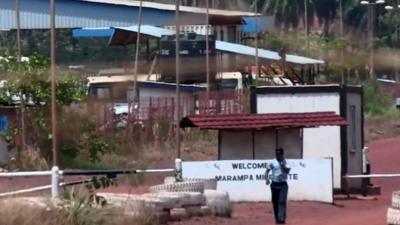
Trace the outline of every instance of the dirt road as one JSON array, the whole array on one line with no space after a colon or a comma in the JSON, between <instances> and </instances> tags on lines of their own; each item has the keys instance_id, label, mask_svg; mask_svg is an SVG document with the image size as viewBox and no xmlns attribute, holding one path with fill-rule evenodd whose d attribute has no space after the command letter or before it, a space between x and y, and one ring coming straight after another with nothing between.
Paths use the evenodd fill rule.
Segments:
<instances>
[{"instance_id":1,"label":"dirt road","mask_svg":"<svg viewBox=\"0 0 400 225\"><path fill-rule=\"evenodd\" d=\"M386 211L390 203L391 194L393 190L400 190L400 178L393 178L389 179L375 179L371 182L382 187L382 195L378 196L376 200L361 200L354 198L348 199L344 196L336 196L335 205L324 204L305 202L289 202L287 224L300 225L382 225L386 224ZM233 217L229 219L215 218L197 218L186 221L171 223L171 225L217 225L259 225L274 224L271 205L264 203L248 203L244 204L238 204L234 206L234 210ZM370 150L370 159L373 173L400 173L400 138L394 139L376 141L369 144Z\"/></svg>"},{"instance_id":2,"label":"dirt road","mask_svg":"<svg viewBox=\"0 0 400 225\"><path fill-rule=\"evenodd\" d=\"M335 205L306 202L289 202L287 224L300 225L384 225L386 220L386 211L389 205L392 191L396 190L400 190L400 178L392 178L390 179L376 179L372 180L373 183L382 187L382 195L378 196L376 200L359 200L354 198L348 199L344 196L336 196ZM274 224L271 205L264 203L248 203L234 205L233 217L228 219L220 218L196 218L180 222L170 223L170 225L261 225ZM369 144L370 150L370 159L373 173L400 173L400 138L384 140L376 141ZM25 187L30 187L49 184L50 178L46 177L38 178L37 178L0 179L0 192L15 190ZM115 192L121 192L142 193L147 191L148 186L156 183L160 181L161 177L155 177L158 179L148 179L145 186L136 186L122 185L116 188L112 188L106 191Z\"/></svg>"}]
</instances>

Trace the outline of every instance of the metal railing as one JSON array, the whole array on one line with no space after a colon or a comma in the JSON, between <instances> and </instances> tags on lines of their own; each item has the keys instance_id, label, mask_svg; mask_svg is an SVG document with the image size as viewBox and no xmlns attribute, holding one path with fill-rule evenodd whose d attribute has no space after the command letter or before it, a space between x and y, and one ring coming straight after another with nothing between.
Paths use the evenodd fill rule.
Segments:
<instances>
[{"instance_id":1,"label":"metal railing","mask_svg":"<svg viewBox=\"0 0 400 225\"><path fill-rule=\"evenodd\" d=\"M77 176L81 175L85 176L108 175L115 176L125 174L150 173L162 173L175 172L177 177L181 177L182 169L182 159L175 159L175 168L159 169L115 169L93 170L61 170L56 166L52 167L51 171L35 171L13 172L0 173L0 177L5 177L9 178L18 177L28 177L47 176L51 176L51 184L49 185L40 186L16 191L0 193L0 197L12 196L14 195L23 194L51 189L51 194L52 198L58 198L60 194L59 189L61 187L69 186L87 183L91 183L91 180L76 181L72 182L65 183L60 181L61 176Z\"/></svg>"},{"instance_id":2,"label":"metal railing","mask_svg":"<svg viewBox=\"0 0 400 225\"><path fill-rule=\"evenodd\" d=\"M361 174L359 175L348 175L342 176L345 178L352 179L369 178L391 178L400 177L400 174Z\"/></svg>"}]
</instances>

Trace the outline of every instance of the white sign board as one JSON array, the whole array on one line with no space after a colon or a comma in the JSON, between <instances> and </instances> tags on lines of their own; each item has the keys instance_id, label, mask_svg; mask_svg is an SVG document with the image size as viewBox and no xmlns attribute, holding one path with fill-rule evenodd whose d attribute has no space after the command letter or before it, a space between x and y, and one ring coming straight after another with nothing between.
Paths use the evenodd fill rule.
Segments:
<instances>
[{"instance_id":1,"label":"white sign board","mask_svg":"<svg viewBox=\"0 0 400 225\"><path fill-rule=\"evenodd\" d=\"M225 161L211 161L189 162L183 162L182 169L184 178L213 178L217 179L217 190L229 192L231 201L236 202L248 202L271 201L271 196L270 187L266 186L265 177L265 173L267 166L272 160L229 160ZM288 182L289 190L288 199L294 201L314 201L332 203L333 197L332 159L307 159L305 160L286 160L291 168L290 174L288 176Z\"/></svg>"}]
</instances>

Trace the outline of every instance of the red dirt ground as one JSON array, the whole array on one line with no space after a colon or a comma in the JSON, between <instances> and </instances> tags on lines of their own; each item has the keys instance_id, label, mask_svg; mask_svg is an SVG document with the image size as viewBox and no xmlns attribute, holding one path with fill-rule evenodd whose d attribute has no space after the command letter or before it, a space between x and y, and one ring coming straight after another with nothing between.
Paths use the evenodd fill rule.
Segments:
<instances>
[{"instance_id":1,"label":"red dirt ground","mask_svg":"<svg viewBox=\"0 0 400 225\"><path fill-rule=\"evenodd\" d=\"M348 199L343 196L336 196L335 205L306 202L290 202L288 206L288 218L285 224L300 225L382 225L386 224L386 210L390 204L392 191L396 190L400 190L400 178L373 179L371 183L381 186L382 190L382 195L378 196L376 200L359 200L354 198ZM234 206L233 217L229 219L217 218L197 218L180 222L171 223L171 225L217 225L261 225L274 224L274 222L271 205L266 203L248 203L244 204L238 204ZM400 173L400 138L396 139L392 139L376 141L369 144L370 150L369 156L371 163L373 173Z\"/></svg>"},{"instance_id":2,"label":"red dirt ground","mask_svg":"<svg viewBox=\"0 0 400 225\"><path fill-rule=\"evenodd\" d=\"M344 196L336 196L335 205L307 202L289 202L287 224L299 225L386 225L386 210L390 204L391 194L393 190L400 190L400 178L373 179L371 182L382 187L382 195L378 196L375 200L359 200L355 198L348 199ZM233 215L230 219L222 218L196 218L179 222L169 223L171 225L261 225L274 224L271 205L266 203L247 203L234 205ZM371 163L373 173L400 173L400 138L372 142L367 145L371 148L369 156ZM49 184L50 177L42 177L41 179L33 178L26 178L8 179L0 178L0 192L13 190L17 190L22 187L29 187ZM135 187L130 187L124 184L106 191L121 192L141 193L146 191L148 186L157 183L162 179L160 175L150 176L145 186Z\"/></svg>"}]
</instances>

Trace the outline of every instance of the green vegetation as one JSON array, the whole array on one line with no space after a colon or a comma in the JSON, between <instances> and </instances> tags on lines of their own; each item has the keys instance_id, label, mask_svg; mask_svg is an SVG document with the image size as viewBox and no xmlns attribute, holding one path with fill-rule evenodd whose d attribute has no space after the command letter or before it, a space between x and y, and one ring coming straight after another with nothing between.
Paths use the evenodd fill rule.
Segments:
<instances>
[{"instance_id":1,"label":"green vegetation","mask_svg":"<svg viewBox=\"0 0 400 225\"><path fill-rule=\"evenodd\" d=\"M24 113L25 129L25 143L31 143L29 151L39 151L39 156L43 157L50 165L52 155L50 110L51 98L51 92L49 72L49 60L37 54L31 56L28 61L19 63L15 55L4 52L0 61L0 71L5 81L4 85L0 90L0 102L4 105L13 105L17 104ZM96 132L96 127L91 117L72 110L65 110L73 104L84 101L86 97L86 79L72 74L58 74L57 81L56 98L57 104L59 131L58 137L61 156L61 165L67 167L71 165L78 156L85 155L87 160L91 163L95 163L99 161L101 155L111 151L111 145ZM13 126L4 135L5 139L10 142L19 136L21 136L23 131L20 124L16 124L17 129ZM19 153L17 156L17 162L21 161L22 155L27 155ZM22 146L15 146L21 149Z\"/></svg>"},{"instance_id":2,"label":"green vegetation","mask_svg":"<svg viewBox=\"0 0 400 225\"><path fill-rule=\"evenodd\" d=\"M364 83L364 101L365 103L364 108L366 116L373 117L383 117L389 119L400 118L400 110L398 110L381 89L377 80L370 80Z\"/></svg>"},{"instance_id":3,"label":"green vegetation","mask_svg":"<svg viewBox=\"0 0 400 225\"><path fill-rule=\"evenodd\" d=\"M80 192L73 191L71 192L65 192L64 199L61 201L57 201L53 202L49 199L48 207L41 206L37 206L31 203L25 202L20 202L24 199L7 200L3 200L2 204L7 206L0 208L0 224L15 225L29 224L32 225L123 225L127 224L144 225L156 225L160 224L156 216L148 214L149 215L135 216L128 216L124 215L124 210L120 208L113 208L107 205L106 202L99 198L90 200L82 191Z\"/></svg>"}]
</instances>

